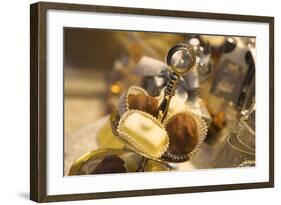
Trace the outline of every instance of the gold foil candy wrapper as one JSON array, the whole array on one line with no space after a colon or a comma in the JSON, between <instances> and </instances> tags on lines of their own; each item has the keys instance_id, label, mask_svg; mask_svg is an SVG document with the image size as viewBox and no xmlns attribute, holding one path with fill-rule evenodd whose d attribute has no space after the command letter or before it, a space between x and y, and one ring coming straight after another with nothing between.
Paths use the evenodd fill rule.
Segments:
<instances>
[{"instance_id":1,"label":"gold foil candy wrapper","mask_svg":"<svg viewBox=\"0 0 281 205\"><path fill-rule=\"evenodd\" d=\"M129 106L128 97L130 94L135 95L141 94L145 95L149 96L148 95L147 91L142 88L138 86L131 86L128 90L121 95L118 102L118 106L117 110L120 117L126 112L129 110Z\"/></svg>"},{"instance_id":2,"label":"gold foil candy wrapper","mask_svg":"<svg viewBox=\"0 0 281 205\"><path fill-rule=\"evenodd\" d=\"M190 160L191 159L195 156L198 151L199 147L203 144L205 137L206 139L207 131L207 126L204 120L198 115L190 110L186 107L184 110L176 112L167 116L163 123L163 124L165 128L167 124L172 117L180 113L184 113L192 117L196 121L197 127L198 138L198 142L196 146L190 153L181 155L176 155L171 153L167 150L164 154L164 157L168 157L170 159L178 161Z\"/></svg>"},{"instance_id":3,"label":"gold foil candy wrapper","mask_svg":"<svg viewBox=\"0 0 281 205\"><path fill-rule=\"evenodd\" d=\"M136 110L128 110L127 112L123 113L118 125L117 130L120 140L121 140L126 143L126 146L130 149L140 154L149 158L158 159L162 156L167 149L169 145L169 139L168 134L164 127L159 120L148 113L142 111ZM138 140L133 137L135 136L131 136L127 133L121 130L124 122L129 116L133 114L133 113L137 113L149 119L159 127L163 130L164 130L166 134L166 138L164 144L156 150L150 150L143 146Z\"/></svg>"}]
</instances>

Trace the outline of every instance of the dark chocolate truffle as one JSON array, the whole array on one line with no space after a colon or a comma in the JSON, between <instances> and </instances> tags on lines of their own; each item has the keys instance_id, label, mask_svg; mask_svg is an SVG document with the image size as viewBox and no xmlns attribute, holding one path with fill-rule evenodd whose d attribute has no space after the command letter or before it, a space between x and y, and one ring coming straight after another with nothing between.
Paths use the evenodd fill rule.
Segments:
<instances>
[{"instance_id":1,"label":"dark chocolate truffle","mask_svg":"<svg viewBox=\"0 0 281 205\"><path fill-rule=\"evenodd\" d=\"M143 111L148 113L156 117L158 113L158 101L156 98L149 96L141 94L133 95L130 94L128 97L128 99L129 109L133 109Z\"/></svg>"},{"instance_id":2,"label":"dark chocolate truffle","mask_svg":"<svg viewBox=\"0 0 281 205\"><path fill-rule=\"evenodd\" d=\"M124 173L126 172L126 168L125 167L124 162L121 158L116 155L108 155L101 161L91 173L92 174L99 174L116 173Z\"/></svg>"},{"instance_id":3,"label":"dark chocolate truffle","mask_svg":"<svg viewBox=\"0 0 281 205\"><path fill-rule=\"evenodd\" d=\"M179 113L170 118L166 126L166 129L168 133L170 142L168 150L171 154L179 155L186 154L190 153L196 146L198 142L198 137L197 124L194 118L186 113Z\"/></svg>"}]
</instances>

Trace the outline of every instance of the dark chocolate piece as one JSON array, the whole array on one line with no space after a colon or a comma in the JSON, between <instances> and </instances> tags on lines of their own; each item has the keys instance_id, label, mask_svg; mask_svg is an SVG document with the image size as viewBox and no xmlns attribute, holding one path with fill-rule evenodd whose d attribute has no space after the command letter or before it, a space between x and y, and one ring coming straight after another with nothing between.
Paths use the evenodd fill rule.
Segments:
<instances>
[{"instance_id":1,"label":"dark chocolate piece","mask_svg":"<svg viewBox=\"0 0 281 205\"><path fill-rule=\"evenodd\" d=\"M92 174L99 174L116 173L125 173L127 172L124 164L125 164L123 160L119 157L116 155L108 155L101 161L91 173Z\"/></svg>"},{"instance_id":2,"label":"dark chocolate piece","mask_svg":"<svg viewBox=\"0 0 281 205\"><path fill-rule=\"evenodd\" d=\"M129 95L128 97L129 109L133 109L143 111L148 113L154 116L157 116L158 110L158 101L156 98L149 96L141 94L137 94L139 95Z\"/></svg>"},{"instance_id":3,"label":"dark chocolate piece","mask_svg":"<svg viewBox=\"0 0 281 205\"><path fill-rule=\"evenodd\" d=\"M185 113L179 113L172 117L168 122L166 126L166 129L168 133L170 142L169 145L168 151L172 154L187 154L191 152L196 146L198 142L198 137L197 124L194 118L191 116Z\"/></svg>"}]
</instances>

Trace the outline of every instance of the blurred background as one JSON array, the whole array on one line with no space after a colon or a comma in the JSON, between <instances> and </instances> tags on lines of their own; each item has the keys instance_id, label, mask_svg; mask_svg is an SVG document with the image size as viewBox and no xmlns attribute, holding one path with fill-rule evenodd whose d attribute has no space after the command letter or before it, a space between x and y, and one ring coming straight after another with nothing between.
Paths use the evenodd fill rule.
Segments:
<instances>
[{"instance_id":1,"label":"blurred background","mask_svg":"<svg viewBox=\"0 0 281 205\"><path fill-rule=\"evenodd\" d=\"M122 145L115 141L110 132L110 128L107 124L110 113L115 110L119 96L131 85L138 85L146 89L151 96L158 96L164 88L169 79L169 71L166 65L165 59L167 51L177 43L185 43L192 47L196 54L196 65L192 72L182 78L177 95L195 111L201 115L208 125L208 135L204 144L194 159L190 162L170 166L177 170L201 169L203 168L240 166L242 162L254 160L255 136L252 132L245 134L245 128L243 124L239 123L248 110L253 108L255 101L255 37L218 36L193 34L176 34L145 32L135 32L104 30L94 29L64 28L64 117L65 175L68 175L72 163L87 152L105 147L116 148L122 148ZM237 136L234 132L243 133L245 137L242 145L237 142L238 150L244 150L243 143L251 154L236 153L225 144L228 136ZM254 130L254 118L252 114L247 124ZM219 153L224 153L225 158L218 158Z\"/></svg>"},{"instance_id":2,"label":"blurred background","mask_svg":"<svg viewBox=\"0 0 281 205\"><path fill-rule=\"evenodd\" d=\"M67 134L109 112L111 108L107 107L110 100L108 98L110 94L118 94L125 90L129 84L139 84L140 79L135 75L132 74L133 67L137 64L141 57L145 55L164 61L167 50L175 44L183 41L185 36L181 35L137 32L128 32L90 29L78 29L66 28L64 32L65 45L64 54L65 94L65 133Z\"/></svg>"}]
</instances>

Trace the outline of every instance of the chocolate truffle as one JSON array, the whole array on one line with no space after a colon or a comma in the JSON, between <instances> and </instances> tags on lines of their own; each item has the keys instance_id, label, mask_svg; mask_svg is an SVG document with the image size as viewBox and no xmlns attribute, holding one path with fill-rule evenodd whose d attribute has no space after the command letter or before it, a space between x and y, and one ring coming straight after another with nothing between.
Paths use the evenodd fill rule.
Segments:
<instances>
[{"instance_id":1,"label":"chocolate truffle","mask_svg":"<svg viewBox=\"0 0 281 205\"><path fill-rule=\"evenodd\" d=\"M92 174L99 174L116 173L126 173L126 169L124 163L124 162L121 158L116 155L108 155L101 161L91 173Z\"/></svg>"},{"instance_id":2,"label":"chocolate truffle","mask_svg":"<svg viewBox=\"0 0 281 205\"><path fill-rule=\"evenodd\" d=\"M170 142L168 150L171 154L177 155L186 154L190 153L196 146L198 142L198 137L197 124L194 118L186 113L178 113L170 118L167 123L166 125L166 129L168 133Z\"/></svg>"},{"instance_id":3,"label":"chocolate truffle","mask_svg":"<svg viewBox=\"0 0 281 205\"><path fill-rule=\"evenodd\" d=\"M138 110L149 113L150 114L156 117L158 113L158 101L156 98L142 94L132 95L131 93L128 97L128 99L129 109L133 109Z\"/></svg>"}]
</instances>

